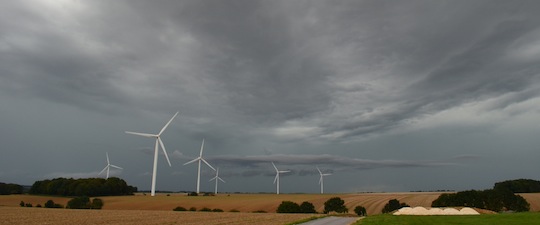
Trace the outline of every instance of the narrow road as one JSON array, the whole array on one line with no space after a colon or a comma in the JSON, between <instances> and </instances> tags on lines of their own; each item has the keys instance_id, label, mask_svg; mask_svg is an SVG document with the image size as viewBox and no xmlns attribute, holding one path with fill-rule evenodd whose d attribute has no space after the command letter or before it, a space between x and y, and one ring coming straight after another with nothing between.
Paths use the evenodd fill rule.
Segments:
<instances>
[{"instance_id":1,"label":"narrow road","mask_svg":"<svg viewBox=\"0 0 540 225\"><path fill-rule=\"evenodd\" d=\"M359 219L358 217L338 217L330 216L332 217L327 217L320 219L314 220L304 223L300 224L303 225L348 225L353 223Z\"/></svg>"}]
</instances>

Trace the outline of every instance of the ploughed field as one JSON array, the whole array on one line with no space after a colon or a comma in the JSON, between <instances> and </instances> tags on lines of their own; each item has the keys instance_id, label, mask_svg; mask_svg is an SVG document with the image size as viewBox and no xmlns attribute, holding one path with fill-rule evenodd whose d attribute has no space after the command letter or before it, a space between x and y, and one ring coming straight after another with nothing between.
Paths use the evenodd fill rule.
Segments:
<instances>
[{"instance_id":1,"label":"ploughed field","mask_svg":"<svg viewBox=\"0 0 540 225\"><path fill-rule=\"evenodd\" d=\"M159 194L153 198L147 195L100 197L104 202L103 210L76 210L35 208L37 204L43 205L49 199L65 206L71 198L25 195L14 195L0 196L0 218L12 218L16 220L0 220L0 224L12 224L5 221L20 221L14 224L20 224L31 219L41 220L46 219L51 219L55 221L72 220L70 224L79 223L97 218L100 222L90 222L86 224L132 224L136 222L140 224L196 224L203 220L209 224L253 224L255 220L257 224L283 224L314 216L299 214L274 214L281 201L292 201L299 204L305 201L311 202L319 213L324 210L324 202L333 197L341 197L352 215L355 206L365 206L368 215L380 214L385 204L393 198L412 206L430 207L432 202L442 193L436 192L406 192L402 193L372 193L350 194L222 194L215 196L187 196L183 194ZM540 212L540 192L530 194L520 194L531 204L531 211ZM203 208L220 209L226 212L175 212L171 210L178 206L188 209L194 207L198 210ZM32 204L34 208L26 208L19 207L20 200ZM255 211L264 211L269 213L250 213ZM48 224L59 224L56 222Z\"/></svg>"}]
</instances>

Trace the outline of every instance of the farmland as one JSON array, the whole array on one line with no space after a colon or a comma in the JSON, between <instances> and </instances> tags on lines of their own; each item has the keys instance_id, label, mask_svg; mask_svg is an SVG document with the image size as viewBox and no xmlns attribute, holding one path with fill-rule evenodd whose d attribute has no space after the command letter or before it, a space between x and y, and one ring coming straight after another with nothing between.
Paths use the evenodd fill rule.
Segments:
<instances>
[{"instance_id":1,"label":"farmland","mask_svg":"<svg viewBox=\"0 0 540 225\"><path fill-rule=\"evenodd\" d=\"M100 197L105 203L103 210L94 211L86 210L23 208L19 207L20 200L34 205L43 204L50 199L57 203L65 205L71 198L45 196L23 195L12 195L0 196L0 218L10 218L14 220L4 220L1 224L12 224L5 221L18 221L18 223L35 218L53 219L57 221L70 220L71 224L75 223L80 224L82 220L98 219L105 224L122 224L125 220L145 224L172 224L176 223L187 224L194 224L202 220L221 219L217 221L207 221L211 224L249 224L255 221L259 224L282 224L314 216L299 214L274 214L278 206L282 201L292 201L298 203L306 201L312 202L318 212L322 212L324 208L324 202L333 197L339 197L343 199L350 212L358 205L365 206L368 215L380 214L383 207L390 199L397 199L412 206L420 206L429 207L432 201L442 193L434 192L404 192L402 193L373 193L351 194L283 194L279 195L271 194L220 194L216 196L187 196L183 194L159 194L155 197L139 194L132 196L122 196ZM533 193L529 194L520 194L531 204L531 211L540 212L540 193ZM187 209L194 207L199 210L205 207L212 209L223 209L224 213L194 212L173 212L172 209L180 205ZM264 211L269 213L250 213L255 211ZM215 218L210 215L220 215ZM94 220L93 224L100 224ZM232 210L240 212L233 213Z\"/></svg>"}]
</instances>

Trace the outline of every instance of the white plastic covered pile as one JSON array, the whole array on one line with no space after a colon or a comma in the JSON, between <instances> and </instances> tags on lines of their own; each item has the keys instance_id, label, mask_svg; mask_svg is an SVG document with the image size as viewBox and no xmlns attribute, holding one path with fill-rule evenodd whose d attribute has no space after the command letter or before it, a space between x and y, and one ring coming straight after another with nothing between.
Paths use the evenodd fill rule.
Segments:
<instances>
[{"instance_id":1,"label":"white plastic covered pile","mask_svg":"<svg viewBox=\"0 0 540 225\"><path fill-rule=\"evenodd\" d=\"M467 207L465 207L459 210L454 208L431 208L427 209L423 207L403 207L394 213L393 215L479 215L479 213L475 210L471 208Z\"/></svg>"}]
</instances>

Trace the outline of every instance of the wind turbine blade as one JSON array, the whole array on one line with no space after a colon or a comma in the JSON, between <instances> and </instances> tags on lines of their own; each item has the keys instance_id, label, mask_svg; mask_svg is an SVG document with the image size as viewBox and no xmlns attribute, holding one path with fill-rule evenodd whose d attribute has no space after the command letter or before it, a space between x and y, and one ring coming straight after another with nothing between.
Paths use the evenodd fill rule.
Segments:
<instances>
[{"instance_id":1,"label":"wind turbine blade","mask_svg":"<svg viewBox=\"0 0 540 225\"><path fill-rule=\"evenodd\" d=\"M169 125L178 114L180 112L176 112L174 115L161 130L158 134L158 136L162 134Z\"/></svg>"},{"instance_id":2,"label":"wind turbine blade","mask_svg":"<svg viewBox=\"0 0 540 225\"><path fill-rule=\"evenodd\" d=\"M108 165L98 174L98 175L102 174L108 167Z\"/></svg>"},{"instance_id":3,"label":"wind turbine blade","mask_svg":"<svg viewBox=\"0 0 540 225\"><path fill-rule=\"evenodd\" d=\"M209 180L210 181L215 180L217 177L214 177Z\"/></svg>"},{"instance_id":4,"label":"wind turbine blade","mask_svg":"<svg viewBox=\"0 0 540 225\"><path fill-rule=\"evenodd\" d=\"M183 165L187 165L194 162L198 161L200 158L198 158L200 157L196 158L188 162L183 164Z\"/></svg>"},{"instance_id":5,"label":"wind turbine blade","mask_svg":"<svg viewBox=\"0 0 540 225\"><path fill-rule=\"evenodd\" d=\"M170 162L169 158L163 143L161 140L162 139L158 136L157 140L159 143L163 151L169 165L170 166L172 166Z\"/></svg>"},{"instance_id":6,"label":"wind turbine blade","mask_svg":"<svg viewBox=\"0 0 540 225\"><path fill-rule=\"evenodd\" d=\"M159 135L145 133L141 133L135 132L125 131L125 133L130 134L141 136L148 137L152 137L154 138L158 136Z\"/></svg>"},{"instance_id":7,"label":"wind turbine blade","mask_svg":"<svg viewBox=\"0 0 540 225\"><path fill-rule=\"evenodd\" d=\"M226 183L224 180L218 177L216 178L225 183Z\"/></svg>"},{"instance_id":8,"label":"wind turbine blade","mask_svg":"<svg viewBox=\"0 0 540 225\"><path fill-rule=\"evenodd\" d=\"M110 165L110 160L109 159L108 152L106 152L107 162L108 165Z\"/></svg>"},{"instance_id":9,"label":"wind turbine blade","mask_svg":"<svg viewBox=\"0 0 540 225\"><path fill-rule=\"evenodd\" d=\"M209 164L204 158L201 158L202 161L212 169L215 171L216 169Z\"/></svg>"},{"instance_id":10,"label":"wind turbine blade","mask_svg":"<svg viewBox=\"0 0 540 225\"><path fill-rule=\"evenodd\" d=\"M275 184L279 176L279 173L276 174L273 184L274 183Z\"/></svg>"},{"instance_id":11,"label":"wind turbine blade","mask_svg":"<svg viewBox=\"0 0 540 225\"><path fill-rule=\"evenodd\" d=\"M118 169L122 169L123 171L123 168L116 166L111 164L110 166Z\"/></svg>"},{"instance_id":12,"label":"wind turbine blade","mask_svg":"<svg viewBox=\"0 0 540 225\"><path fill-rule=\"evenodd\" d=\"M320 175L321 174L322 174L321 170L317 167L316 167Z\"/></svg>"},{"instance_id":13,"label":"wind turbine blade","mask_svg":"<svg viewBox=\"0 0 540 225\"><path fill-rule=\"evenodd\" d=\"M275 168L276 172L279 172L277 168L273 162L272 163L273 167Z\"/></svg>"},{"instance_id":14,"label":"wind turbine blade","mask_svg":"<svg viewBox=\"0 0 540 225\"><path fill-rule=\"evenodd\" d=\"M333 174L322 174L322 176L328 176Z\"/></svg>"},{"instance_id":15,"label":"wind turbine blade","mask_svg":"<svg viewBox=\"0 0 540 225\"><path fill-rule=\"evenodd\" d=\"M287 173L292 171L287 170L285 171L279 171L279 173Z\"/></svg>"},{"instance_id":16,"label":"wind turbine blade","mask_svg":"<svg viewBox=\"0 0 540 225\"><path fill-rule=\"evenodd\" d=\"M200 151L200 157L202 157L202 154L203 152L205 139L203 139Z\"/></svg>"},{"instance_id":17,"label":"wind turbine blade","mask_svg":"<svg viewBox=\"0 0 540 225\"><path fill-rule=\"evenodd\" d=\"M323 179L322 175L319 180L319 184L321 184Z\"/></svg>"}]
</instances>

